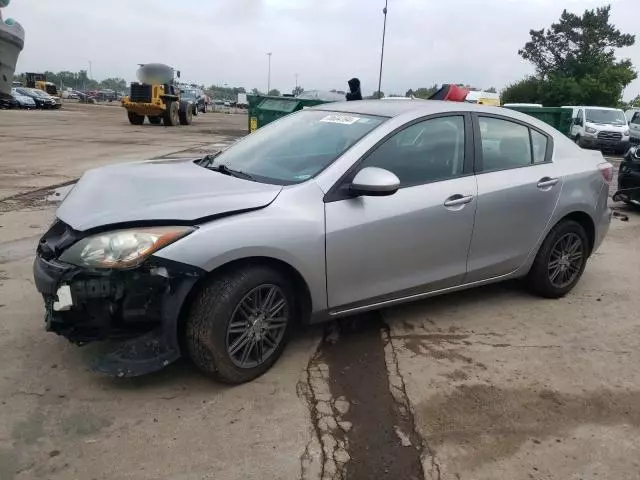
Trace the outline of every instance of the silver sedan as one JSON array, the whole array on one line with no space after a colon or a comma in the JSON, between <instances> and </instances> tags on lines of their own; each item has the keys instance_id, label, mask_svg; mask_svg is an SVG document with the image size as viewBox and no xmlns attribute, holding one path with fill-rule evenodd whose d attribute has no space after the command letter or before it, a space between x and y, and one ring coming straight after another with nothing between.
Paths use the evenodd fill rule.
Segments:
<instances>
[{"instance_id":1,"label":"silver sedan","mask_svg":"<svg viewBox=\"0 0 640 480\"><path fill-rule=\"evenodd\" d=\"M189 356L199 368L225 382L237 383L252 380L270 368L281 354L295 324L317 322L503 280L521 278L534 293L551 299L567 294L580 279L590 255L599 247L609 227L608 189L613 167L597 152L583 151L559 132L532 117L509 110L461 103L410 100L402 102L370 101L329 104L295 113L261 129L216 156L178 162L147 162L110 166L87 172L59 208L56 222L40 242L34 267L36 285L45 298L47 328L77 343L117 338L125 343L95 364L98 371L121 376L140 375L157 369L182 356Z\"/></svg>"}]
</instances>

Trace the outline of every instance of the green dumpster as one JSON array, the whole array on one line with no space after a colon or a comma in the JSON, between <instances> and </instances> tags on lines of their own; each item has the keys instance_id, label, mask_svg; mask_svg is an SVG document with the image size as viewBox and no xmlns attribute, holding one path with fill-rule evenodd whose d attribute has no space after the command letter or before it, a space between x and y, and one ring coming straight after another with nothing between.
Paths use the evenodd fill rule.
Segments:
<instances>
[{"instance_id":1,"label":"green dumpster","mask_svg":"<svg viewBox=\"0 0 640 480\"><path fill-rule=\"evenodd\" d=\"M247 95L249 106L248 112L249 120L248 126L250 133L265 125L289 114L307 107L323 104L329 102L317 99L304 99L293 97L281 97L257 95Z\"/></svg>"},{"instance_id":2,"label":"green dumpster","mask_svg":"<svg viewBox=\"0 0 640 480\"><path fill-rule=\"evenodd\" d=\"M504 107L530 115L550 125L569 137L570 133L572 117L572 108L551 107L512 106L514 107Z\"/></svg>"}]
</instances>

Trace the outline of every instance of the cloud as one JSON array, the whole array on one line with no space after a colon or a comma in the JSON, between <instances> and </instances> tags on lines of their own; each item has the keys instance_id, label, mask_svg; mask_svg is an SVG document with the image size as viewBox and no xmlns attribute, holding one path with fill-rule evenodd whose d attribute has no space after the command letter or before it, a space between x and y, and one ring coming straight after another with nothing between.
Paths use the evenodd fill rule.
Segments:
<instances>
[{"instance_id":1,"label":"cloud","mask_svg":"<svg viewBox=\"0 0 640 480\"><path fill-rule=\"evenodd\" d=\"M377 89L384 0L218 0L214 2L199 0L115 0L100 3L83 0L14 0L7 12L25 26L28 38L18 66L19 71L70 70L87 69L91 60L95 78L115 76L134 79L137 64L155 61L166 63L180 69L185 79L207 84L226 84L267 89L267 52L273 52L271 85L286 92L294 86L296 72L304 88L346 88L346 79L359 75L367 92ZM502 87L533 71L517 54L517 50L528 40L529 29L546 27L559 18L562 8L553 0L461 0L449 2L426 2L422 0L390 0L382 91L402 93L408 89L444 82L468 83L481 87ZM625 32L634 32L640 8L636 0L613 0L613 22ZM601 5L601 0L566 0L563 7L578 12ZM640 65L640 42L619 54ZM627 89L626 98L640 94L640 80Z\"/></svg>"}]
</instances>

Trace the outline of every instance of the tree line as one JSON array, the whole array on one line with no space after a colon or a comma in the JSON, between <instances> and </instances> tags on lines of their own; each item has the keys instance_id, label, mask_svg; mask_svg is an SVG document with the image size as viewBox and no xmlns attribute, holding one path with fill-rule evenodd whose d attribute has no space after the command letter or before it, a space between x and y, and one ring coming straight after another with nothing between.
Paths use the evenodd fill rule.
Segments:
<instances>
[{"instance_id":1,"label":"tree line","mask_svg":"<svg viewBox=\"0 0 640 480\"><path fill-rule=\"evenodd\" d=\"M70 88L81 91L109 89L119 92L127 91L128 87L126 80L118 77L113 78L109 78L99 81L89 78L87 70L80 70L79 72L61 71L56 73L48 71L37 73L43 73L46 77L48 81L53 83L62 88ZM26 77L25 72L14 76L14 80L26 84Z\"/></svg>"},{"instance_id":2,"label":"tree line","mask_svg":"<svg viewBox=\"0 0 640 480\"><path fill-rule=\"evenodd\" d=\"M616 49L633 46L635 42L635 35L623 33L610 22L611 6L607 6L586 11L580 16L564 10L558 22L552 24L549 29L530 30L530 40L517 53L524 59L532 63L536 73L506 87L501 93L502 103L538 103L548 106L578 105L625 106L622 100L623 91L638 75L629 59L616 59ZM640 106L640 95L631 102Z\"/></svg>"}]
</instances>

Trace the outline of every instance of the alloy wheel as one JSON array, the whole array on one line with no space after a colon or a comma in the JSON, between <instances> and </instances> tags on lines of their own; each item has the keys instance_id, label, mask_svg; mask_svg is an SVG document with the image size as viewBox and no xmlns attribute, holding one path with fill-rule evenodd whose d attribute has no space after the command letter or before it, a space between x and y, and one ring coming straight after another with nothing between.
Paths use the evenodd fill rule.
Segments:
<instances>
[{"instance_id":1,"label":"alloy wheel","mask_svg":"<svg viewBox=\"0 0 640 480\"><path fill-rule=\"evenodd\" d=\"M240 368L253 368L262 364L276 351L284 336L289 319L289 306L286 296L279 286L271 284L264 284L253 289L242 298L234 310L227 328L226 339L227 352L232 362Z\"/></svg>"},{"instance_id":2,"label":"alloy wheel","mask_svg":"<svg viewBox=\"0 0 640 480\"><path fill-rule=\"evenodd\" d=\"M551 284L555 287L561 289L571 284L577 278L581 271L585 257L585 251L584 244L580 236L574 233L567 233L558 239L551 251L548 266L548 277Z\"/></svg>"}]
</instances>

